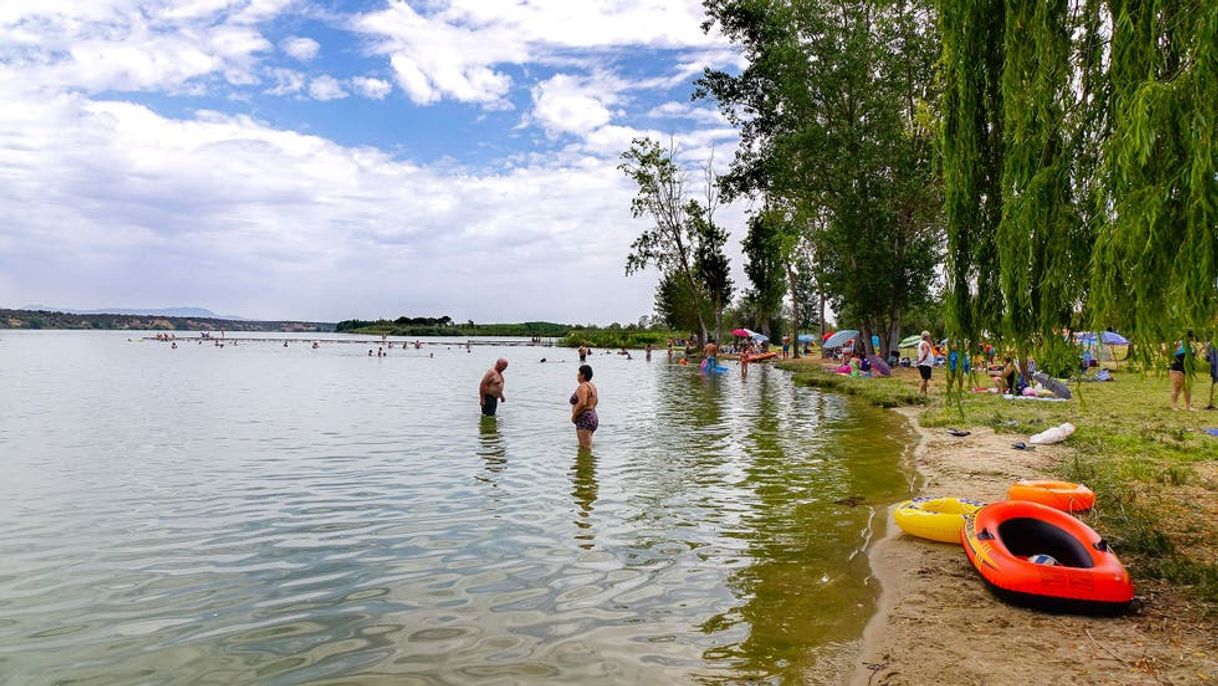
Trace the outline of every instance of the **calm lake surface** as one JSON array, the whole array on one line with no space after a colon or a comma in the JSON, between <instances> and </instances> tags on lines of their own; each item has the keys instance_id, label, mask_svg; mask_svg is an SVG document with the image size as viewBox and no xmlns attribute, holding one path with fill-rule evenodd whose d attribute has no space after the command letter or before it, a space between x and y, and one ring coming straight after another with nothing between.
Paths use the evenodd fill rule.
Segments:
<instances>
[{"instance_id":1,"label":"calm lake surface","mask_svg":"<svg viewBox=\"0 0 1218 686\"><path fill-rule=\"evenodd\" d=\"M368 347L321 335L321 348L264 341L225 346L128 341L139 333L0 331L0 682L116 684L359 683L411 684L800 682L834 675L872 610L876 588L861 548L883 523L876 510L909 491L903 455L909 436L897 418L838 396L794 387L785 373L761 365L710 379L665 357L593 355L601 422L592 452L580 453L568 412L578 361L574 351L555 348L428 345L369 359ZM512 360L498 420L482 420L476 399L479 377L501 354Z\"/></svg>"}]
</instances>

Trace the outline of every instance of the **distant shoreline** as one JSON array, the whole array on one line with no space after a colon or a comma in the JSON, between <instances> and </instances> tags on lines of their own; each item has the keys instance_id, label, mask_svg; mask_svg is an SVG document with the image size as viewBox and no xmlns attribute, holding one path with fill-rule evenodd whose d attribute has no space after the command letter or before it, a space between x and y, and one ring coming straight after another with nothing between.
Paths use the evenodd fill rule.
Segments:
<instances>
[{"instance_id":1,"label":"distant shoreline","mask_svg":"<svg viewBox=\"0 0 1218 686\"><path fill-rule=\"evenodd\" d=\"M238 320L204 317L188 317L124 314L77 314L45 310L28 310L0 309L0 329L23 330L140 330L163 331L206 331L312 333L335 332L335 323L284 320L272 321Z\"/></svg>"}]
</instances>

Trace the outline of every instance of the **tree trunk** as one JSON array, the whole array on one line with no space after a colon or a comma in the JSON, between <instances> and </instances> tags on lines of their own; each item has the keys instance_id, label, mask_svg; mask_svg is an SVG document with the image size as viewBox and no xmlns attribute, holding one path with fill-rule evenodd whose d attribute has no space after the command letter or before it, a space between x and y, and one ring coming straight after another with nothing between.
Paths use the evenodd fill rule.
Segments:
<instances>
[{"instance_id":1,"label":"tree trunk","mask_svg":"<svg viewBox=\"0 0 1218 686\"><path fill-rule=\"evenodd\" d=\"M884 355L886 361L891 351L898 350L901 337L901 308L894 306L891 312L891 327L887 338Z\"/></svg>"},{"instance_id":2,"label":"tree trunk","mask_svg":"<svg viewBox=\"0 0 1218 686\"><path fill-rule=\"evenodd\" d=\"M819 318L819 330L820 340L823 341L826 333L826 324L825 317L826 305L824 289L820 283L820 279L818 277L818 296Z\"/></svg>"},{"instance_id":3,"label":"tree trunk","mask_svg":"<svg viewBox=\"0 0 1218 686\"><path fill-rule=\"evenodd\" d=\"M799 325L798 306L799 291L797 287L798 283L794 269L794 263L790 260L786 260L785 269L788 281L788 287L791 295L792 309L792 327L791 342L793 353L793 358L800 358L798 336Z\"/></svg>"}]
</instances>

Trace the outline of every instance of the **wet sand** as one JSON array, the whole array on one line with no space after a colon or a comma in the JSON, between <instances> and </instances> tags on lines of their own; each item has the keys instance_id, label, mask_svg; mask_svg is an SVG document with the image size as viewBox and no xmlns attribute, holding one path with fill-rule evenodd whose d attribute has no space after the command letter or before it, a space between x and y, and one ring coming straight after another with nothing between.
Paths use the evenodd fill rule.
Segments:
<instances>
[{"instance_id":1,"label":"wet sand","mask_svg":"<svg viewBox=\"0 0 1218 686\"><path fill-rule=\"evenodd\" d=\"M872 568L882 587L879 609L866 628L851 685L942 684L1218 684L1218 635L1188 621L1187 600L1166 584L1134 579L1142 610L1119 618L1092 618L1049 614L1008 606L990 595L959 546L931 542L904 535L892 520L889 507L887 535L869 549ZM1069 445L1039 446L1033 451L1014 450L1010 444L1027 436L996 434L989 429L971 427L969 437L953 438L943 429L924 429L918 426L917 409L901 408L921 438L913 457L924 480L921 495L967 496L987 501L1002 500L1011 481L1023 478L1045 478L1053 465L1070 455Z\"/></svg>"}]
</instances>

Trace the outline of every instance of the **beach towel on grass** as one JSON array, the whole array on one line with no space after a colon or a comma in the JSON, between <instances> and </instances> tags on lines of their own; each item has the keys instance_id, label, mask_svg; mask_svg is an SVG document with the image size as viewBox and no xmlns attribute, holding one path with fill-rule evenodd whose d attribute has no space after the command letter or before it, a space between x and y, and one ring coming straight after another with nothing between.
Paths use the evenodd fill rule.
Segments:
<instances>
[{"instance_id":1,"label":"beach towel on grass","mask_svg":"<svg viewBox=\"0 0 1218 686\"><path fill-rule=\"evenodd\" d=\"M1041 397L1004 394L1002 397L1007 400L1022 400L1031 401L1054 402L1066 402L1066 399L1057 397Z\"/></svg>"}]
</instances>

